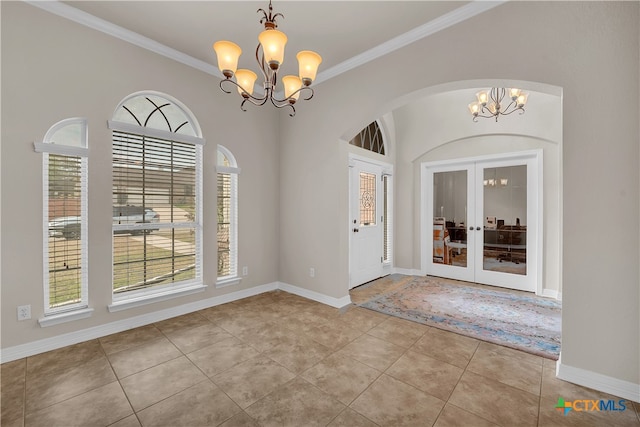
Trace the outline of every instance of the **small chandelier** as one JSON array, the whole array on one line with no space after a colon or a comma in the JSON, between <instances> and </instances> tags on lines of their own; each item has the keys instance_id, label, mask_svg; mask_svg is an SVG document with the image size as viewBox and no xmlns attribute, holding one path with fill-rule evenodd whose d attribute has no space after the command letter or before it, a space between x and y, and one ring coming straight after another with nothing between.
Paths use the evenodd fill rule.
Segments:
<instances>
[{"instance_id":1,"label":"small chandelier","mask_svg":"<svg viewBox=\"0 0 640 427\"><path fill-rule=\"evenodd\" d=\"M528 98L528 94L517 88L491 88L489 91L485 90L476 93L477 101L469 104L468 107L473 117L473 121L476 122L478 117L489 118L495 118L497 123L499 115L508 115L516 111L520 111L520 115L525 113L524 107ZM502 102L508 90L510 101L508 106L504 109Z\"/></svg>"},{"instance_id":2,"label":"small chandelier","mask_svg":"<svg viewBox=\"0 0 640 427\"><path fill-rule=\"evenodd\" d=\"M280 13L273 14L273 8L270 0L268 13L263 9L258 9L263 15L259 22L264 25L264 30L258 35L258 43L255 56L264 79L263 87L264 91L261 96L252 94L257 75L253 71L246 69L237 69L238 60L242 49L231 41L218 41L212 45L217 55L219 69L226 78L220 82L220 89L227 94L232 92L223 88L226 83L237 87L238 92L243 98L241 105L242 111L246 111L244 106L246 102L260 106L269 101L277 108L291 107L292 111L289 116L295 116L295 109L294 105L299 98L301 92L306 91L308 96L303 100L310 100L315 92L309 87L315 78L318 67L322 60L319 54L312 51L302 51L297 54L299 66L299 76L289 75L283 77L284 95L283 99L276 98L275 93L278 71L283 62L284 56L284 48L287 41L287 36L277 29L276 18L284 16Z\"/></svg>"}]
</instances>

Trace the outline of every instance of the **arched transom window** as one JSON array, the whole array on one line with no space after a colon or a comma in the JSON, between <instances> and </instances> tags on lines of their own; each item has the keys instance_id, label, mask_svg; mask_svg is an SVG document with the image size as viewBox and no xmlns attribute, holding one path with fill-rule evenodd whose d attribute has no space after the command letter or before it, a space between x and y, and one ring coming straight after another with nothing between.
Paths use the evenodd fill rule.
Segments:
<instances>
[{"instance_id":1,"label":"arched transom window","mask_svg":"<svg viewBox=\"0 0 640 427\"><path fill-rule=\"evenodd\" d=\"M382 133L378 124L377 121L374 121L358 133L349 143L352 145L377 153L383 155L385 154L385 147Z\"/></svg>"}]
</instances>

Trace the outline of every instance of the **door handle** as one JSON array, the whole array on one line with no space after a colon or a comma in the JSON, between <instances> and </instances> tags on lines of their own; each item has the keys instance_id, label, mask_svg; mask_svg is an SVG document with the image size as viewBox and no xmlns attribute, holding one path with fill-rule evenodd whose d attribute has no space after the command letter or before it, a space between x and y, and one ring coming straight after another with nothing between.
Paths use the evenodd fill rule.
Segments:
<instances>
[{"instance_id":1,"label":"door handle","mask_svg":"<svg viewBox=\"0 0 640 427\"><path fill-rule=\"evenodd\" d=\"M355 228L354 227L353 232L359 232L359 229Z\"/></svg>"},{"instance_id":2,"label":"door handle","mask_svg":"<svg viewBox=\"0 0 640 427\"><path fill-rule=\"evenodd\" d=\"M481 230L481 227L477 227L476 230L479 231Z\"/></svg>"}]
</instances>

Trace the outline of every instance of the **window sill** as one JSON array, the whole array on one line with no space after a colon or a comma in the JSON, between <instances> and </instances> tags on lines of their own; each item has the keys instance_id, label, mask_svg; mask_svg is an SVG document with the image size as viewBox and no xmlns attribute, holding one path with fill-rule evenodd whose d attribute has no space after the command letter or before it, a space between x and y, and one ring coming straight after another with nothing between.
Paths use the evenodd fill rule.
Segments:
<instances>
[{"instance_id":1,"label":"window sill","mask_svg":"<svg viewBox=\"0 0 640 427\"><path fill-rule=\"evenodd\" d=\"M236 277L229 277L221 279L216 282L216 288L222 288L235 285L240 283L242 279L240 277L234 276Z\"/></svg>"},{"instance_id":2,"label":"window sill","mask_svg":"<svg viewBox=\"0 0 640 427\"><path fill-rule=\"evenodd\" d=\"M141 306L153 303L200 292L203 292L207 286L202 284L195 284L193 285L167 290L163 292L159 292L141 295L127 298L114 302L110 305L108 307L109 312L116 312Z\"/></svg>"},{"instance_id":3,"label":"window sill","mask_svg":"<svg viewBox=\"0 0 640 427\"><path fill-rule=\"evenodd\" d=\"M38 322L41 327L47 327L59 324L73 321L90 317L95 309L91 308L85 308L67 312L52 314L39 319Z\"/></svg>"}]
</instances>

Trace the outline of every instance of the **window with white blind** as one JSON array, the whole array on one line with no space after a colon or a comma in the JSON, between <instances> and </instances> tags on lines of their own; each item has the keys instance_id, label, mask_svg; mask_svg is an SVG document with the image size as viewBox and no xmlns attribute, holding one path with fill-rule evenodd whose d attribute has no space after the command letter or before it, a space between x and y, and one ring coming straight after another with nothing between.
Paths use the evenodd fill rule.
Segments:
<instances>
[{"instance_id":1,"label":"window with white blind","mask_svg":"<svg viewBox=\"0 0 640 427\"><path fill-rule=\"evenodd\" d=\"M175 294L179 295L203 289L201 267L202 252L201 199L202 167L202 147L204 143L196 120L184 106L164 95L144 92L132 95L121 103L109 124L112 134L112 221L113 243L113 304L108 308L113 311L142 303L150 302Z\"/></svg>"},{"instance_id":2,"label":"window with white blind","mask_svg":"<svg viewBox=\"0 0 640 427\"><path fill-rule=\"evenodd\" d=\"M39 321L42 326L58 323L63 316L67 321L88 316L91 311L88 307L88 275L87 260L88 256L87 213L88 170L87 128L86 119L75 118L61 121L50 128L45 137L43 142L34 144L36 151L43 153L43 201L44 275L44 310L45 318ZM73 315L81 312L81 316Z\"/></svg>"},{"instance_id":3,"label":"window with white blind","mask_svg":"<svg viewBox=\"0 0 640 427\"><path fill-rule=\"evenodd\" d=\"M218 287L238 283L237 217L237 193L239 168L231 152L223 146L218 145L217 156L217 226L218 268L217 272L218 278L217 283Z\"/></svg>"}]
</instances>

